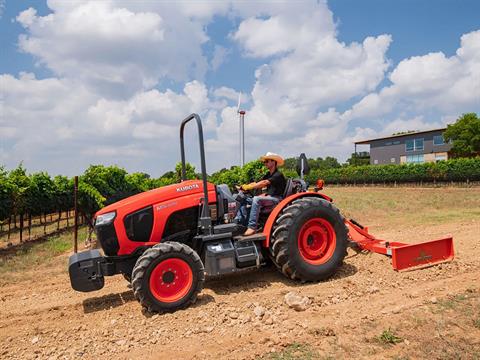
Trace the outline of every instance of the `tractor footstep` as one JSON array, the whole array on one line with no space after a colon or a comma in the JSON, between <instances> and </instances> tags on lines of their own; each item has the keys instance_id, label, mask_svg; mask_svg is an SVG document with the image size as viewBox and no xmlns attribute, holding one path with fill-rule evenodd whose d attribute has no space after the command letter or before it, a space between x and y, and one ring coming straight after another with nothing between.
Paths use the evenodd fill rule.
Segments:
<instances>
[{"instance_id":1,"label":"tractor footstep","mask_svg":"<svg viewBox=\"0 0 480 360\"><path fill-rule=\"evenodd\" d=\"M263 233L255 233L255 234L247 236L239 235L241 236L235 236L234 239L236 241L240 241L238 242L245 241L263 241L267 238L266 237Z\"/></svg>"}]
</instances>

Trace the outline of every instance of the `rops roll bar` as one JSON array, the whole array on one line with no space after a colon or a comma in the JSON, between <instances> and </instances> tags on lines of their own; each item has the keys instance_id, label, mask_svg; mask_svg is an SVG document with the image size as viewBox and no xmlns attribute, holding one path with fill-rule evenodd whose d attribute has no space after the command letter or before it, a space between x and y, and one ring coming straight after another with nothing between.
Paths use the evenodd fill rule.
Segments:
<instances>
[{"instance_id":1,"label":"rops roll bar","mask_svg":"<svg viewBox=\"0 0 480 360\"><path fill-rule=\"evenodd\" d=\"M203 130L201 120L198 114L194 113L184 119L181 124L180 131L181 163L182 161L182 172L181 177L182 181L186 180L186 164L185 160L184 137L184 129L186 124L190 121L195 119L197 123L199 142L199 146L201 162L201 167L202 177L204 196L204 203L202 209L202 213L200 219L202 227L207 229L211 231L211 218L209 212L209 207L207 183L207 175L205 161L204 141L203 136Z\"/></svg>"}]
</instances>

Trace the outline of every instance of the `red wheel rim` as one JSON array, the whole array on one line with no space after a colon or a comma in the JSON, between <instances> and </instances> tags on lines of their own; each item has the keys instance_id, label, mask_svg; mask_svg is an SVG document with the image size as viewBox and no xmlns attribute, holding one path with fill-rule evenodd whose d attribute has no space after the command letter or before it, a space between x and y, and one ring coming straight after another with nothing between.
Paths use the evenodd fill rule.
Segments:
<instances>
[{"instance_id":1,"label":"red wheel rim","mask_svg":"<svg viewBox=\"0 0 480 360\"><path fill-rule=\"evenodd\" d=\"M328 261L333 254L336 247L336 235L332 224L327 220L320 218L316 218L308 221L301 227L298 239L298 246L301 257L307 262L311 264L318 265L322 264Z\"/></svg>"},{"instance_id":2,"label":"red wheel rim","mask_svg":"<svg viewBox=\"0 0 480 360\"><path fill-rule=\"evenodd\" d=\"M193 274L190 265L184 260L177 258L169 258L158 263L152 272L149 281L151 293L159 301L168 303L175 302L183 298L191 289L193 282Z\"/></svg>"}]
</instances>

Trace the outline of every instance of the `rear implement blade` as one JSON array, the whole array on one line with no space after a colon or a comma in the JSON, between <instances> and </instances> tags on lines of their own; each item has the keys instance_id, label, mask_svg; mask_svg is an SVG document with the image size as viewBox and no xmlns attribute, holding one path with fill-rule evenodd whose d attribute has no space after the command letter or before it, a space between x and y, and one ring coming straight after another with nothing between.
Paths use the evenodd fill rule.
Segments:
<instances>
[{"instance_id":1,"label":"rear implement blade","mask_svg":"<svg viewBox=\"0 0 480 360\"><path fill-rule=\"evenodd\" d=\"M407 244L400 246L391 248L392 252L392 264L394 269L400 271L416 268L426 267L445 262L452 261L454 257L453 240L452 236L444 239L435 240L422 243L407 245Z\"/></svg>"}]
</instances>

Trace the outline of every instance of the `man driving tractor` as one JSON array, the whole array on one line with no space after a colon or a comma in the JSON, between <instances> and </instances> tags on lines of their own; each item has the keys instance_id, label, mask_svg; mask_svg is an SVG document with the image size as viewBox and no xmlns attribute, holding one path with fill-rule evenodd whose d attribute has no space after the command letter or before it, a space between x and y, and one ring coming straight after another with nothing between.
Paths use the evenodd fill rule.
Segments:
<instances>
[{"instance_id":1,"label":"man driving tractor","mask_svg":"<svg viewBox=\"0 0 480 360\"><path fill-rule=\"evenodd\" d=\"M266 155L260 157L260 159L269 171L260 181L242 185L240 189L244 191L247 191L266 188L266 192L252 198L248 198L244 200L237 214L236 221L240 223L245 221L247 217L247 205L251 204L250 214L248 216L247 229L243 235L248 236L255 234L257 230L257 224L259 215L262 208L272 208L280 202L284 193L286 185L286 180L283 174L277 169L284 164L284 159L279 155L271 152L267 152Z\"/></svg>"}]
</instances>

